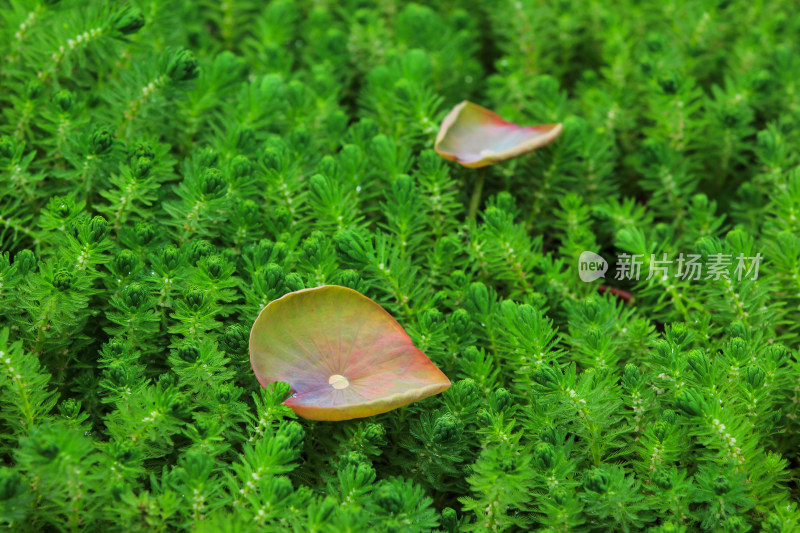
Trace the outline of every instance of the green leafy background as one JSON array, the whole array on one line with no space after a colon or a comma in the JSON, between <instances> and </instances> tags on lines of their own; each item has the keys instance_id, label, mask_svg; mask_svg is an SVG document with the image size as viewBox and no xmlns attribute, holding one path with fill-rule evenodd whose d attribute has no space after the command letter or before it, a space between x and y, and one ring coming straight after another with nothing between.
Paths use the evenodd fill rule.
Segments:
<instances>
[{"instance_id":1,"label":"green leafy background","mask_svg":"<svg viewBox=\"0 0 800 533\"><path fill-rule=\"evenodd\" d=\"M800 21L792 0L622 0L439 0L422 4L388 0L165 0L106 2L1 0L0 13L0 525L15 531L407 532L426 531L797 531L800 273L800 127ZM443 394L377 417L340 423L305 422L281 404L289 387L259 388L248 362L248 330L261 307L289 291L334 283L358 289L388 309L455 384ZM522 124L564 123L564 134L545 150L483 170L487 185L476 221L465 210L478 173L446 162L431 150L441 117L467 98ZM607 278L607 292L578 278L578 257L584 249L605 255L641 254L644 274L656 258L696 254L706 263L721 255L763 256L758 277L682 280L675 271L637 281Z\"/></svg>"}]
</instances>

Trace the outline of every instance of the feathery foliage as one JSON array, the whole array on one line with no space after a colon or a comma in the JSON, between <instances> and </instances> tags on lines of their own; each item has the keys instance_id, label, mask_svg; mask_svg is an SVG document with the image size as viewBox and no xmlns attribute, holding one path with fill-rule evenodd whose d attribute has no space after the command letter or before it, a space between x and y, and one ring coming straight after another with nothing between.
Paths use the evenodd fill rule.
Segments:
<instances>
[{"instance_id":1,"label":"feathery foliage","mask_svg":"<svg viewBox=\"0 0 800 533\"><path fill-rule=\"evenodd\" d=\"M800 440L800 157L800 23L794 2L533 0L342 1L0 0L0 525L14 531L396 531L796 531ZM299 420L282 402L290 390L283 383L260 389L247 357L249 328L262 307L288 292L325 284L351 286L384 306L453 382L451 389L438 396L373 418L332 424ZM466 216L476 172L450 164L431 151L438 125L449 108L467 98L522 124L564 123L558 141L530 155L484 169L485 191L475 221ZM578 273L584 250L618 258L602 282L584 283ZM618 276L623 258L639 260L640 276ZM760 270L741 273L737 259L759 256ZM690 264L717 265L696 277L684 275Z\"/></svg>"}]
</instances>

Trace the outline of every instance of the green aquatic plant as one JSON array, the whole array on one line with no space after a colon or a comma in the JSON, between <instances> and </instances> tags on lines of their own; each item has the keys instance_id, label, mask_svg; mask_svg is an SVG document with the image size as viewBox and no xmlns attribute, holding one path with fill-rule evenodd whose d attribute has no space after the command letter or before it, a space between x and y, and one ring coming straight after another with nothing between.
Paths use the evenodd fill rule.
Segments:
<instances>
[{"instance_id":1,"label":"green aquatic plant","mask_svg":"<svg viewBox=\"0 0 800 533\"><path fill-rule=\"evenodd\" d=\"M793 2L645 1L434 0L428 3L283 0L79 2L75 0L0 0L0 527L14 531L380 532L465 531L796 531L798 527L798 358L800 221L798 16ZM296 373L253 375L250 329L264 308L334 284L334 318L314 330L389 316L402 352L429 370L439 394L427 396L417 386L363 417L331 422L308 420L286 403L297 383ZM444 160L435 150L438 124L465 99L518 124L563 124L558 139L528 155L486 166L480 199L470 202L476 171ZM357 343L366 359L387 353ZM357 317L346 302L363 294Z\"/></svg>"}]
</instances>

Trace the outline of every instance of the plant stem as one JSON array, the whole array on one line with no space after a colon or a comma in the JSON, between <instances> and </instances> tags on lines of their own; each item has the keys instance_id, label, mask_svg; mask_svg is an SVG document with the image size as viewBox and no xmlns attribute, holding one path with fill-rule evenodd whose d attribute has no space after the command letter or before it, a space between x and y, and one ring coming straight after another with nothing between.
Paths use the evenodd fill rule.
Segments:
<instances>
[{"instance_id":1,"label":"plant stem","mask_svg":"<svg viewBox=\"0 0 800 533\"><path fill-rule=\"evenodd\" d=\"M477 177L474 185L469 207L468 216L468 220L475 220L480 201L486 173L486 169L481 169L477 171Z\"/></svg>"}]
</instances>

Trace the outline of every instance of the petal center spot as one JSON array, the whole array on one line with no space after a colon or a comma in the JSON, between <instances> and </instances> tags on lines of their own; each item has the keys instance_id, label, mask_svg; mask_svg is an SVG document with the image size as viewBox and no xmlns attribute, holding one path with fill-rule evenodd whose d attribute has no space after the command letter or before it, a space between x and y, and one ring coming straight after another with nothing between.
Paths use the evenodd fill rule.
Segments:
<instances>
[{"instance_id":1,"label":"petal center spot","mask_svg":"<svg viewBox=\"0 0 800 533\"><path fill-rule=\"evenodd\" d=\"M349 381L342 375L335 374L329 377L328 383L335 389L343 389L349 386Z\"/></svg>"}]
</instances>

